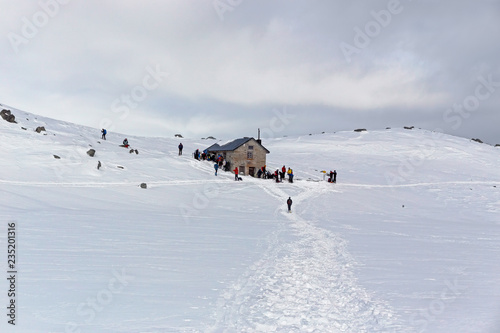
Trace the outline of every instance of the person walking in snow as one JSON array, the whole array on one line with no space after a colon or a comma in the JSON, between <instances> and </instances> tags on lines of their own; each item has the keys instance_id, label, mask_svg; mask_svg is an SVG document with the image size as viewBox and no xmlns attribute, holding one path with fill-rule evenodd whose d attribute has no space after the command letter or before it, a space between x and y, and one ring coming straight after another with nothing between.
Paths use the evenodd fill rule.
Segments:
<instances>
[{"instance_id":1,"label":"person walking in snow","mask_svg":"<svg viewBox=\"0 0 500 333\"><path fill-rule=\"evenodd\" d=\"M235 181L238 181L238 174L239 172L238 167L235 167L235 169L233 171L235 175Z\"/></svg>"},{"instance_id":2,"label":"person walking in snow","mask_svg":"<svg viewBox=\"0 0 500 333\"><path fill-rule=\"evenodd\" d=\"M282 170L280 174L280 179L282 182L284 178L287 170L286 169L285 165L283 165Z\"/></svg>"},{"instance_id":3,"label":"person walking in snow","mask_svg":"<svg viewBox=\"0 0 500 333\"><path fill-rule=\"evenodd\" d=\"M336 183L336 181L337 173L335 169L332 174L333 176L332 183Z\"/></svg>"},{"instance_id":4,"label":"person walking in snow","mask_svg":"<svg viewBox=\"0 0 500 333\"><path fill-rule=\"evenodd\" d=\"M293 176L293 172L291 168L289 166L287 173L289 177L289 181L290 183L294 181L292 181Z\"/></svg>"},{"instance_id":5,"label":"person walking in snow","mask_svg":"<svg viewBox=\"0 0 500 333\"><path fill-rule=\"evenodd\" d=\"M217 176L217 173L219 168L219 164L217 163L215 163L214 166L215 172L215 176Z\"/></svg>"},{"instance_id":6,"label":"person walking in snow","mask_svg":"<svg viewBox=\"0 0 500 333\"><path fill-rule=\"evenodd\" d=\"M102 136L101 138L104 140L106 140L106 138L107 130L105 129L103 129L101 130Z\"/></svg>"},{"instance_id":7,"label":"person walking in snow","mask_svg":"<svg viewBox=\"0 0 500 333\"><path fill-rule=\"evenodd\" d=\"M290 196L287 201L288 210L289 214L291 211L292 202L293 202Z\"/></svg>"},{"instance_id":8,"label":"person walking in snow","mask_svg":"<svg viewBox=\"0 0 500 333\"><path fill-rule=\"evenodd\" d=\"M181 142L178 147L179 151L179 155L182 155L183 145Z\"/></svg>"}]
</instances>

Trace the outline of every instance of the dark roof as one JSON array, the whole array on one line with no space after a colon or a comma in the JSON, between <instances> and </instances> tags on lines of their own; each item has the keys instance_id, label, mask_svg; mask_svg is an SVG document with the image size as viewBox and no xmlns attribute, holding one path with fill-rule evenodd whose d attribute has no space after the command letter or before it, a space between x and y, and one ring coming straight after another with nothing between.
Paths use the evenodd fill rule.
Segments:
<instances>
[{"instance_id":1,"label":"dark roof","mask_svg":"<svg viewBox=\"0 0 500 333\"><path fill-rule=\"evenodd\" d=\"M219 149L220 147L220 145L216 143L206 149L208 151L214 151Z\"/></svg>"},{"instance_id":2,"label":"dark roof","mask_svg":"<svg viewBox=\"0 0 500 333\"><path fill-rule=\"evenodd\" d=\"M225 144L221 146L217 143L213 145L206 149L210 152L235 151L233 150L235 150L244 144L253 139L255 140L254 138L250 137L246 137L238 139L237 139ZM265 147L261 145L266 151L268 153L270 153Z\"/></svg>"}]
</instances>

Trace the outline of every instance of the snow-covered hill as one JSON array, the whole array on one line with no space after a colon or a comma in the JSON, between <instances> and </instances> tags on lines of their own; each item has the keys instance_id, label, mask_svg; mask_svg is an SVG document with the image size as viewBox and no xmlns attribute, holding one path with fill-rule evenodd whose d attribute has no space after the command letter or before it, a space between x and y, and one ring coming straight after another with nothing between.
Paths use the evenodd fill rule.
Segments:
<instances>
[{"instance_id":1,"label":"snow-covered hill","mask_svg":"<svg viewBox=\"0 0 500 333\"><path fill-rule=\"evenodd\" d=\"M203 140L127 137L136 154L119 146L126 135L109 132L107 140L101 140L99 130L45 118L13 109L18 124L0 120L1 214L0 240L4 255L3 269L8 279L7 252L9 223L16 223L16 298L7 296L11 283L3 278L0 287L5 315L11 299L16 299L16 326L9 325L6 314L0 324L0 332L385 332L496 332L500 330L500 173L500 148L423 130L394 129L362 132L346 132L265 140L263 144L270 150L268 169L292 166L297 180L292 184L245 177L243 182L234 182L232 174L221 172L215 177L211 163L193 160L191 153L215 142ZM338 170L338 184L326 183L322 171ZM287 213L285 201L290 195L294 201L292 214ZM178 156L177 144L184 143L184 156ZM97 151L93 158L85 154L91 147ZM36 133L34 128L44 125L46 132ZM138 186L147 182L147 190Z\"/></svg>"}]
</instances>

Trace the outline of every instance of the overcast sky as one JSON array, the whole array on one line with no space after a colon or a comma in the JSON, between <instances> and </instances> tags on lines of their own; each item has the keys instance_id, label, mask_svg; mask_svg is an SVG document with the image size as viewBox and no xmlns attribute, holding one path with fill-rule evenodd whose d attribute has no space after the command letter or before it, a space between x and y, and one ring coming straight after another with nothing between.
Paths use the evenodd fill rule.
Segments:
<instances>
[{"instance_id":1,"label":"overcast sky","mask_svg":"<svg viewBox=\"0 0 500 333\"><path fill-rule=\"evenodd\" d=\"M14 1L0 0L2 10L0 16L1 52L0 103L45 116L118 132L138 135L171 137L176 133L195 138L210 136L228 138L257 135L257 128L261 128L264 137L352 130L356 128L379 129L390 127L415 126L470 138L479 138L492 144L500 143L500 0L371 0L367 1L331 0L320 1L260 0L168 0L146 1L66 0Z\"/></svg>"}]
</instances>

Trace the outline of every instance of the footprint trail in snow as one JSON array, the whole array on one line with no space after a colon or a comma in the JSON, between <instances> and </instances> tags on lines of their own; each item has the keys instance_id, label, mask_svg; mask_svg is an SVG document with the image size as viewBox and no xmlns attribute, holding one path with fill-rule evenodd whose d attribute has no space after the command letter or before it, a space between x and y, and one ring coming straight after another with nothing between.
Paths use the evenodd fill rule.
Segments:
<instances>
[{"instance_id":1,"label":"footprint trail in snow","mask_svg":"<svg viewBox=\"0 0 500 333\"><path fill-rule=\"evenodd\" d=\"M282 214L289 220L289 224L271 237L268 250L263 258L253 264L242 277L229 288L223 292L218 301L216 323L211 332L396 332L404 332L392 310L385 302L376 299L358 284L353 269L355 263L347 251L345 241L328 231L314 226L294 213L288 215L283 204L288 197L284 191L270 184L261 184L262 189L282 203L283 207L277 210L275 214ZM321 194L316 188L310 188L294 197L294 206ZM280 232L292 232L294 240L287 242L279 241Z\"/></svg>"}]
</instances>

